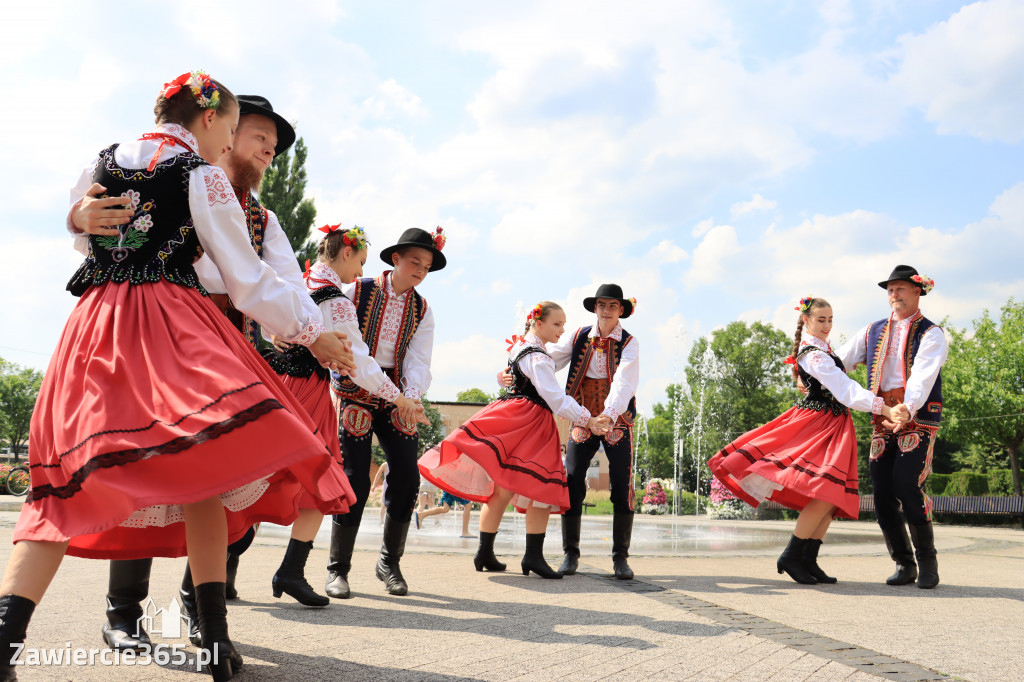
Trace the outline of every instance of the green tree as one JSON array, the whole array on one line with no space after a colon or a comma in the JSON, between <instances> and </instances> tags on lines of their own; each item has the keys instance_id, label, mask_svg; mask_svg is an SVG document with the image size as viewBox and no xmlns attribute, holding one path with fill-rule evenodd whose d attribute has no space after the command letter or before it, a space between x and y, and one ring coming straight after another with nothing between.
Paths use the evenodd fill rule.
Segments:
<instances>
[{"instance_id":1,"label":"green tree","mask_svg":"<svg viewBox=\"0 0 1024 682\"><path fill-rule=\"evenodd\" d=\"M674 475L674 456L675 448L673 408L680 389L680 384L670 384L667 388L667 404L657 403L653 406L653 416L646 418L642 415L638 415L638 422L642 419L642 424L638 423L634 431L636 442L636 455L637 467L641 475L641 485L653 478L663 478L672 479Z\"/></svg>"},{"instance_id":2,"label":"green tree","mask_svg":"<svg viewBox=\"0 0 1024 682\"><path fill-rule=\"evenodd\" d=\"M949 357L942 371L944 408L942 435L972 450L994 446L1004 449L1012 473L1015 495L1022 496L1021 451L1024 441L1024 303L1010 298L1002 308L999 321L993 320L986 309L981 318L973 322L974 332L971 336L954 328L948 329L952 339Z\"/></svg>"},{"instance_id":3,"label":"green tree","mask_svg":"<svg viewBox=\"0 0 1024 682\"><path fill-rule=\"evenodd\" d=\"M436 409L424 395L421 399L427 417L430 421L430 425L420 424L417 425L417 431L419 438L419 449L418 454L421 455L427 450L442 440L445 436L445 427L442 416L437 408Z\"/></svg>"},{"instance_id":4,"label":"green tree","mask_svg":"<svg viewBox=\"0 0 1024 682\"><path fill-rule=\"evenodd\" d=\"M24 368L0 359L0 423L0 434L9 444L13 452L17 454L28 438L31 418L43 375L38 371L28 368Z\"/></svg>"},{"instance_id":5,"label":"green tree","mask_svg":"<svg viewBox=\"0 0 1024 682\"><path fill-rule=\"evenodd\" d=\"M296 255L300 268L304 269L305 259L315 260L316 250L316 241L309 241L316 216L316 211L313 200L305 197L307 178L305 167L308 152L303 139L299 138L294 146L294 154L289 150L276 157L265 173L260 190L260 202L275 213Z\"/></svg>"},{"instance_id":6,"label":"green tree","mask_svg":"<svg viewBox=\"0 0 1024 682\"><path fill-rule=\"evenodd\" d=\"M487 393L481 389L477 388L471 388L459 392L456 397L456 402L463 403L489 403L495 400L495 396Z\"/></svg>"}]
</instances>

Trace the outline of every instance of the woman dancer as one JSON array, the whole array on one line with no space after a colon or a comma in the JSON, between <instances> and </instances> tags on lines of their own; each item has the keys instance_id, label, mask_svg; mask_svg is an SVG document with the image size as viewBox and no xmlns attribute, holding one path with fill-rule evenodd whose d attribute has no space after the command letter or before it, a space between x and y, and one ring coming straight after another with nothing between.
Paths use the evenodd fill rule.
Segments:
<instances>
[{"instance_id":1,"label":"woman dancer","mask_svg":"<svg viewBox=\"0 0 1024 682\"><path fill-rule=\"evenodd\" d=\"M229 680L242 662L228 636L224 591L226 547L260 519L286 524L295 518L295 503L304 488L328 511L344 491L344 480L300 405L206 295L191 264L202 250L218 264L235 305L271 330L309 347L325 362L345 362L342 343L317 322L302 320L300 300L256 256L245 233L245 220L223 171L211 165L230 147L238 116L237 99L225 88L202 72L191 72L165 84L155 106L157 129L138 140L108 147L83 174L125 199L134 216L114 237L91 236L88 256L67 287L81 298L69 317L40 389L30 431L32 487L14 531L14 545L0 592L0 679L16 679L11 659L25 638L28 621L66 554L96 558L131 558L189 555L197 587L199 625L214 680Z\"/></svg>"},{"instance_id":2,"label":"woman dancer","mask_svg":"<svg viewBox=\"0 0 1024 682\"><path fill-rule=\"evenodd\" d=\"M546 301L536 305L528 316L524 337L510 348L509 366L514 379L506 394L483 409L421 457L419 464L421 474L442 489L458 497L484 503L480 518L480 540L474 563L477 570L504 571L507 566L494 556L493 545L505 509L511 501L516 508L526 513L526 551L520 565L525 576L531 571L544 578L561 579L563 574L551 569L544 559L543 546L549 516L552 510L560 513L569 507L568 489L553 412L600 435L611 427L608 417L594 417L564 392L555 377L554 363L547 353L544 344L556 342L564 331L565 313L558 304Z\"/></svg>"},{"instance_id":3,"label":"woman dancer","mask_svg":"<svg viewBox=\"0 0 1024 682\"><path fill-rule=\"evenodd\" d=\"M808 392L800 402L772 421L741 436L716 454L708 463L713 474L738 497L755 507L768 498L801 512L789 544L777 561L777 569L801 584L832 583L838 581L824 573L817 563L818 550L834 516L857 519L859 508L856 438L850 408L890 417L890 411L883 401L848 377L840 360L827 341L834 320L831 305L822 298L804 297L797 308L800 313L794 339L793 353L785 362L793 365L793 375L802 381Z\"/></svg>"}]
</instances>

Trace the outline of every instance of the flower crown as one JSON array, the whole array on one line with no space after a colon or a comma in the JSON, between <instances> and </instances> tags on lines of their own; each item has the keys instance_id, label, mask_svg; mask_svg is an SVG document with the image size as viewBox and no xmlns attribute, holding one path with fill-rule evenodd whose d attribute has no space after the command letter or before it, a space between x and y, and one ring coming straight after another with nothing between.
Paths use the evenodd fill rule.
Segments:
<instances>
[{"instance_id":1,"label":"flower crown","mask_svg":"<svg viewBox=\"0 0 1024 682\"><path fill-rule=\"evenodd\" d=\"M538 303L533 308L527 315L527 324L535 320L542 320L543 308L542 304Z\"/></svg>"},{"instance_id":2,"label":"flower crown","mask_svg":"<svg viewBox=\"0 0 1024 682\"><path fill-rule=\"evenodd\" d=\"M369 245L364 229L359 226L354 226L342 233L342 239L344 246L348 246L358 251L360 251ZM340 229L341 223L333 225L327 224L317 229L327 235L329 235Z\"/></svg>"},{"instance_id":3,"label":"flower crown","mask_svg":"<svg viewBox=\"0 0 1024 682\"><path fill-rule=\"evenodd\" d=\"M930 279L918 274L911 277L911 280L915 283L920 286L924 294L929 293L934 287L935 283L933 279Z\"/></svg>"},{"instance_id":4,"label":"flower crown","mask_svg":"<svg viewBox=\"0 0 1024 682\"><path fill-rule=\"evenodd\" d=\"M637 306L637 299L634 297L632 297L628 299L632 306L632 310L631 314L636 312Z\"/></svg>"},{"instance_id":5,"label":"flower crown","mask_svg":"<svg viewBox=\"0 0 1024 682\"><path fill-rule=\"evenodd\" d=\"M798 311L805 314L809 312L811 308L811 305L814 299L811 295L800 299L798 306L794 307L794 310Z\"/></svg>"},{"instance_id":6,"label":"flower crown","mask_svg":"<svg viewBox=\"0 0 1024 682\"><path fill-rule=\"evenodd\" d=\"M179 92L187 85L199 107L205 109L217 109L220 102L219 90L208 74L200 70L185 73L164 85L161 93L163 97L169 99Z\"/></svg>"},{"instance_id":7,"label":"flower crown","mask_svg":"<svg viewBox=\"0 0 1024 682\"><path fill-rule=\"evenodd\" d=\"M431 235L435 248L439 251L443 250L446 243L446 239L443 228L441 226L437 226Z\"/></svg>"}]
</instances>

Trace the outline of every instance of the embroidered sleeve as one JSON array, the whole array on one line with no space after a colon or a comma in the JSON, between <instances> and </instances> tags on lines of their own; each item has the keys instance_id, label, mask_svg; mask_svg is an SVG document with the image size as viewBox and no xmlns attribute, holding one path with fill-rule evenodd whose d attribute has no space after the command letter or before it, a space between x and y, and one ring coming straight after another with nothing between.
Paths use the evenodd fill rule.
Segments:
<instances>
[{"instance_id":1,"label":"embroidered sleeve","mask_svg":"<svg viewBox=\"0 0 1024 682\"><path fill-rule=\"evenodd\" d=\"M398 388L388 379L380 385L380 387L372 393L388 402L395 402L401 394Z\"/></svg>"},{"instance_id":2,"label":"embroidered sleeve","mask_svg":"<svg viewBox=\"0 0 1024 682\"><path fill-rule=\"evenodd\" d=\"M343 297L331 299L327 302L332 325L336 328L345 325L345 323L353 323L358 324L356 309L352 303Z\"/></svg>"},{"instance_id":3,"label":"embroidered sleeve","mask_svg":"<svg viewBox=\"0 0 1024 682\"><path fill-rule=\"evenodd\" d=\"M219 204L229 204L238 201L235 193L224 171L218 167L214 166L209 166L204 168L208 170L204 174L205 186L207 194L207 201L210 206L215 206Z\"/></svg>"},{"instance_id":4,"label":"embroidered sleeve","mask_svg":"<svg viewBox=\"0 0 1024 682\"><path fill-rule=\"evenodd\" d=\"M586 407L580 406L580 411L579 415L574 422L574 426L586 427L592 415Z\"/></svg>"},{"instance_id":5,"label":"embroidered sleeve","mask_svg":"<svg viewBox=\"0 0 1024 682\"><path fill-rule=\"evenodd\" d=\"M948 356L948 344L943 330L936 326L925 332L921 339L917 352L914 357L911 372L906 381L905 404L916 406L923 404L927 399ZM916 411L912 408L912 414Z\"/></svg>"},{"instance_id":6,"label":"embroidered sleeve","mask_svg":"<svg viewBox=\"0 0 1024 682\"><path fill-rule=\"evenodd\" d=\"M884 405L884 399L880 396L875 398L872 405L870 412L875 415L879 415L882 413L882 409Z\"/></svg>"},{"instance_id":7,"label":"embroidered sleeve","mask_svg":"<svg viewBox=\"0 0 1024 682\"><path fill-rule=\"evenodd\" d=\"M305 346L309 346L317 340L320 335L324 332L324 328L319 319L311 321L297 336L285 340L289 343L297 344Z\"/></svg>"},{"instance_id":8,"label":"embroidered sleeve","mask_svg":"<svg viewBox=\"0 0 1024 682\"><path fill-rule=\"evenodd\" d=\"M917 409L914 400L909 400L904 402L904 404L909 410L912 418L916 415Z\"/></svg>"},{"instance_id":9,"label":"embroidered sleeve","mask_svg":"<svg viewBox=\"0 0 1024 682\"><path fill-rule=\"evenodd\" d=\"M800 354L798 361L801 367L810 374L832 393L836 400L849 408L866 412L871 411L875 404L876 396L849 377L835 362L830 355L819 349Z\"/></svg>"},{"instance_id":10,"label":"embroidered sleeve","mask_svg":"<svg viewBox=\"0 0 1024 682\"><path fill-rule=\"evenodd\" d=\"M613 422L616 422L619 416L619 411L610 406L605 408L605 409L601 414L609 417Z\"/></svg>"},{"instance_id":11,"label":"embroidered sleeve","mask_svg":"<svg viewBox=\"0 0 1024 682\"><path fill-rule=\"evenodd\" d=\"M631 399L635 394L639 384L639 343L636 337L630 337L622 349L620 362L611 380L611 385L609 395L605 401L605 409L603 413L616 420L619 415L627 410Z\"/></svg>"},{"instance_id":12,"label":"embroidered sleeve","mask_svg":"<svg viewBox=\"0 0 1024 682\"><path fill-rule=\"evenodd\" d=\"M555 363L549 356L543 353L532 353L520 359L519 364L520 369L531 381L539 394L554 414L569 420L575 424L585 426L591 416L588 410L580 405L571 397L567 395L555 376Z\"/></svg>"},{"instance_id":13,"label":"embroidered sleeve","mask_svg":"<svg viewBox=\"0 0 1024 682\"><path fill-rule=\"evenodd\" d=\"M409 342L403 364L402 371L402 378L405 383L403 387L403 394L410 399L417 400L428 390L432 379L430 368L432 356L432 350L434 331L435 326L432 308L428 306L423 318Z\"/></svg>"}]
</instances>

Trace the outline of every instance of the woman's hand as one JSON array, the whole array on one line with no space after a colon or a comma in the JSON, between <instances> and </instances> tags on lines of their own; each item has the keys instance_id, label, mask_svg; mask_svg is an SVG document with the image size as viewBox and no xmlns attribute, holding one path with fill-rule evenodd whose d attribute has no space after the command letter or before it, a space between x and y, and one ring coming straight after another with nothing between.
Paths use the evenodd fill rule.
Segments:
<instances>
[{"instance_id":1,"label":"woman's hand","mask_svg":"<svg viewBox=\"0 0 1024 682\"><path fill-rule=\"evenodd\" d=\"M342 332L329 331L321 334L308 348L321 365L337 371L344 376L356 370L351 344L347 342L347 336Z\"/></svg>"},{"instance_id":2,"label":"woman's hand","mask_svg":"<svg viewBox=\"0 0 1024 682\"><path fill-rule=\"evenodd\" d=\"M411 399L404 396L399 396L395 401L395 407L399 410L400 416L406 423L421 423L427 425L431 424L429 418L425 415L425 411L420 401Z\"/></svg>"}]
</instances>

